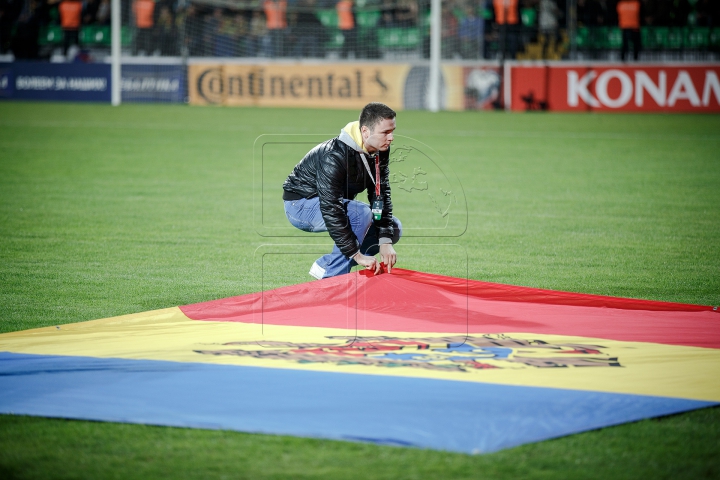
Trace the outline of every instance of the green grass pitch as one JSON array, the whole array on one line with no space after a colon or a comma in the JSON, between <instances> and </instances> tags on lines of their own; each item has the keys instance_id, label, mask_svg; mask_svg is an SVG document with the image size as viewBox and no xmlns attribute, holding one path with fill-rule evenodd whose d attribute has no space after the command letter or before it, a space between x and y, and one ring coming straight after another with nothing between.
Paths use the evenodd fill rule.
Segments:
<instances>
[{"instance_id":1,"label":"green grass pitch","mask_svg":"<svg viewBox=\"0 0 720 480\"><path fill-rule=\"evenodd\" d=\"M251 292L256 288L255 249L268 241L253 229L253 143L260 134L334 134L358 112L329 110L241 109L151 105L111 106L4 102L0 104L0 333L88 320L203 301ZM720 305L720 116L461 113L399 112L397 134L420 140L440 153L462 182L468 207L468 228L464 235L447 241L462 246L460 250L397 246L401 266L446 274L451 261L464 261L472 279L570 291L712 305ZM385 478L592 479L625 478L720 478L720 409L714 408L595 431L479 456L290 437L8 416L0 416L0 478L112 479L117 478ZM300 255L292 261L270 265L266 286L306 280L311 257ZM283 161L266 164L268 185L287 174L297 160L290 152ZM424 221L424 210L396 202L396 212L406 227ZM416 239L415 243L437 243L437 239Z\"/></svg>"}]
</instances>

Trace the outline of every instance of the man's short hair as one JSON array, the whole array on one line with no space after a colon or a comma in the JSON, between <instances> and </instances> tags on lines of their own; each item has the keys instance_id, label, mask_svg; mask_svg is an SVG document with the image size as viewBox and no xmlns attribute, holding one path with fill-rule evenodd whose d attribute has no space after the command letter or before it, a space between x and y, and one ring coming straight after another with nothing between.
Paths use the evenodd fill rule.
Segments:
<instances>
[{"instance_id":1,"label":"man's short hair","mask_svg":"<svg viewBox=\"0 0 720 480\"><path fill-rule=\"evenodd\" d=\"M373 102L366 105L361 112L359 120L360 127L366 126L372 131L375 125L385 119L392 119L396 117L396 112L386 105L378 102Z\"/></svg>"}]
</instances>

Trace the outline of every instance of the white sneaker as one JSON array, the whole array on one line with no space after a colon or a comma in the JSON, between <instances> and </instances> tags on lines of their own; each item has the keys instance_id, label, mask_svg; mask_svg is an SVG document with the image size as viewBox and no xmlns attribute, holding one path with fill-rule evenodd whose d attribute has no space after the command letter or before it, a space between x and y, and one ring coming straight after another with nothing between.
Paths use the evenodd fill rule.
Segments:
<instances>
[{"instance_id":1,"label":"white sneaker","mask_svg":"<svg viewBox=\"0 0 720 480\"><path fill-rule=\"evenodd\" d=\"M309 275L319 280L323 278L325 274L326 270L321 267L315 262L312 266L309 272Z\"/></svg>"}]
</instances>

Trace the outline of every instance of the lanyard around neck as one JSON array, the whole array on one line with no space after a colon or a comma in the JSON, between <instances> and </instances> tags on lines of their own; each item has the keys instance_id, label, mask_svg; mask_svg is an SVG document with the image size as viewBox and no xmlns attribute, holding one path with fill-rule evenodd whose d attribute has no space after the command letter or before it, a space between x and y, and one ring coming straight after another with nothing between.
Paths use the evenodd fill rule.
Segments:
<instances>
[{"instance_id":1,"label":"lanyard around neck","mask_svg":"<svg viewBox=\"0 0 720 480\"><path fill-rule=\"evenodd\" d=\"M379 154L375 154L375 177L373 177L370 167L364 153L361 152L360 154L363 161L365 167L373 182L375 186L375 194L377 199L380 195L380 182L379 159Z\"/></svg>"}]
</instances>

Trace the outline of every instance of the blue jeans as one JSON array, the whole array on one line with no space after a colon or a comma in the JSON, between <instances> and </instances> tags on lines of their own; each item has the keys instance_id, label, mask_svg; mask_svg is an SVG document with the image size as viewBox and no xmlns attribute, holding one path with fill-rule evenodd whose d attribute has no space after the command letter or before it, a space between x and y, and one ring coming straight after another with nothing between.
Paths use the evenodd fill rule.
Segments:
<instances>
[{"instance_id":1,"label":"blue jeans","mask_svg":"<svg viewBox=\"0 0 720 480\"><path fill-rule=\"evenodd\" d=\"M363 255L376 255L379 251L379 242L378 233L373 222L372 213L369 205L353 200L344 200L344 205L350 224L351 228L361 245L360 250ZM288 201L284 201L286 215L291 224L298 229L308 232L326 232L327 228L319 208L319 197L308 199L303 199ZM314 263L324 271L322 278L326 278L349 273L357 263L345 256L335 244L331 253L323 256ZM398 242L402 234L402 224L396 217L392 217L394 228L393 244Z\"/></svg>"}]
</instances>

